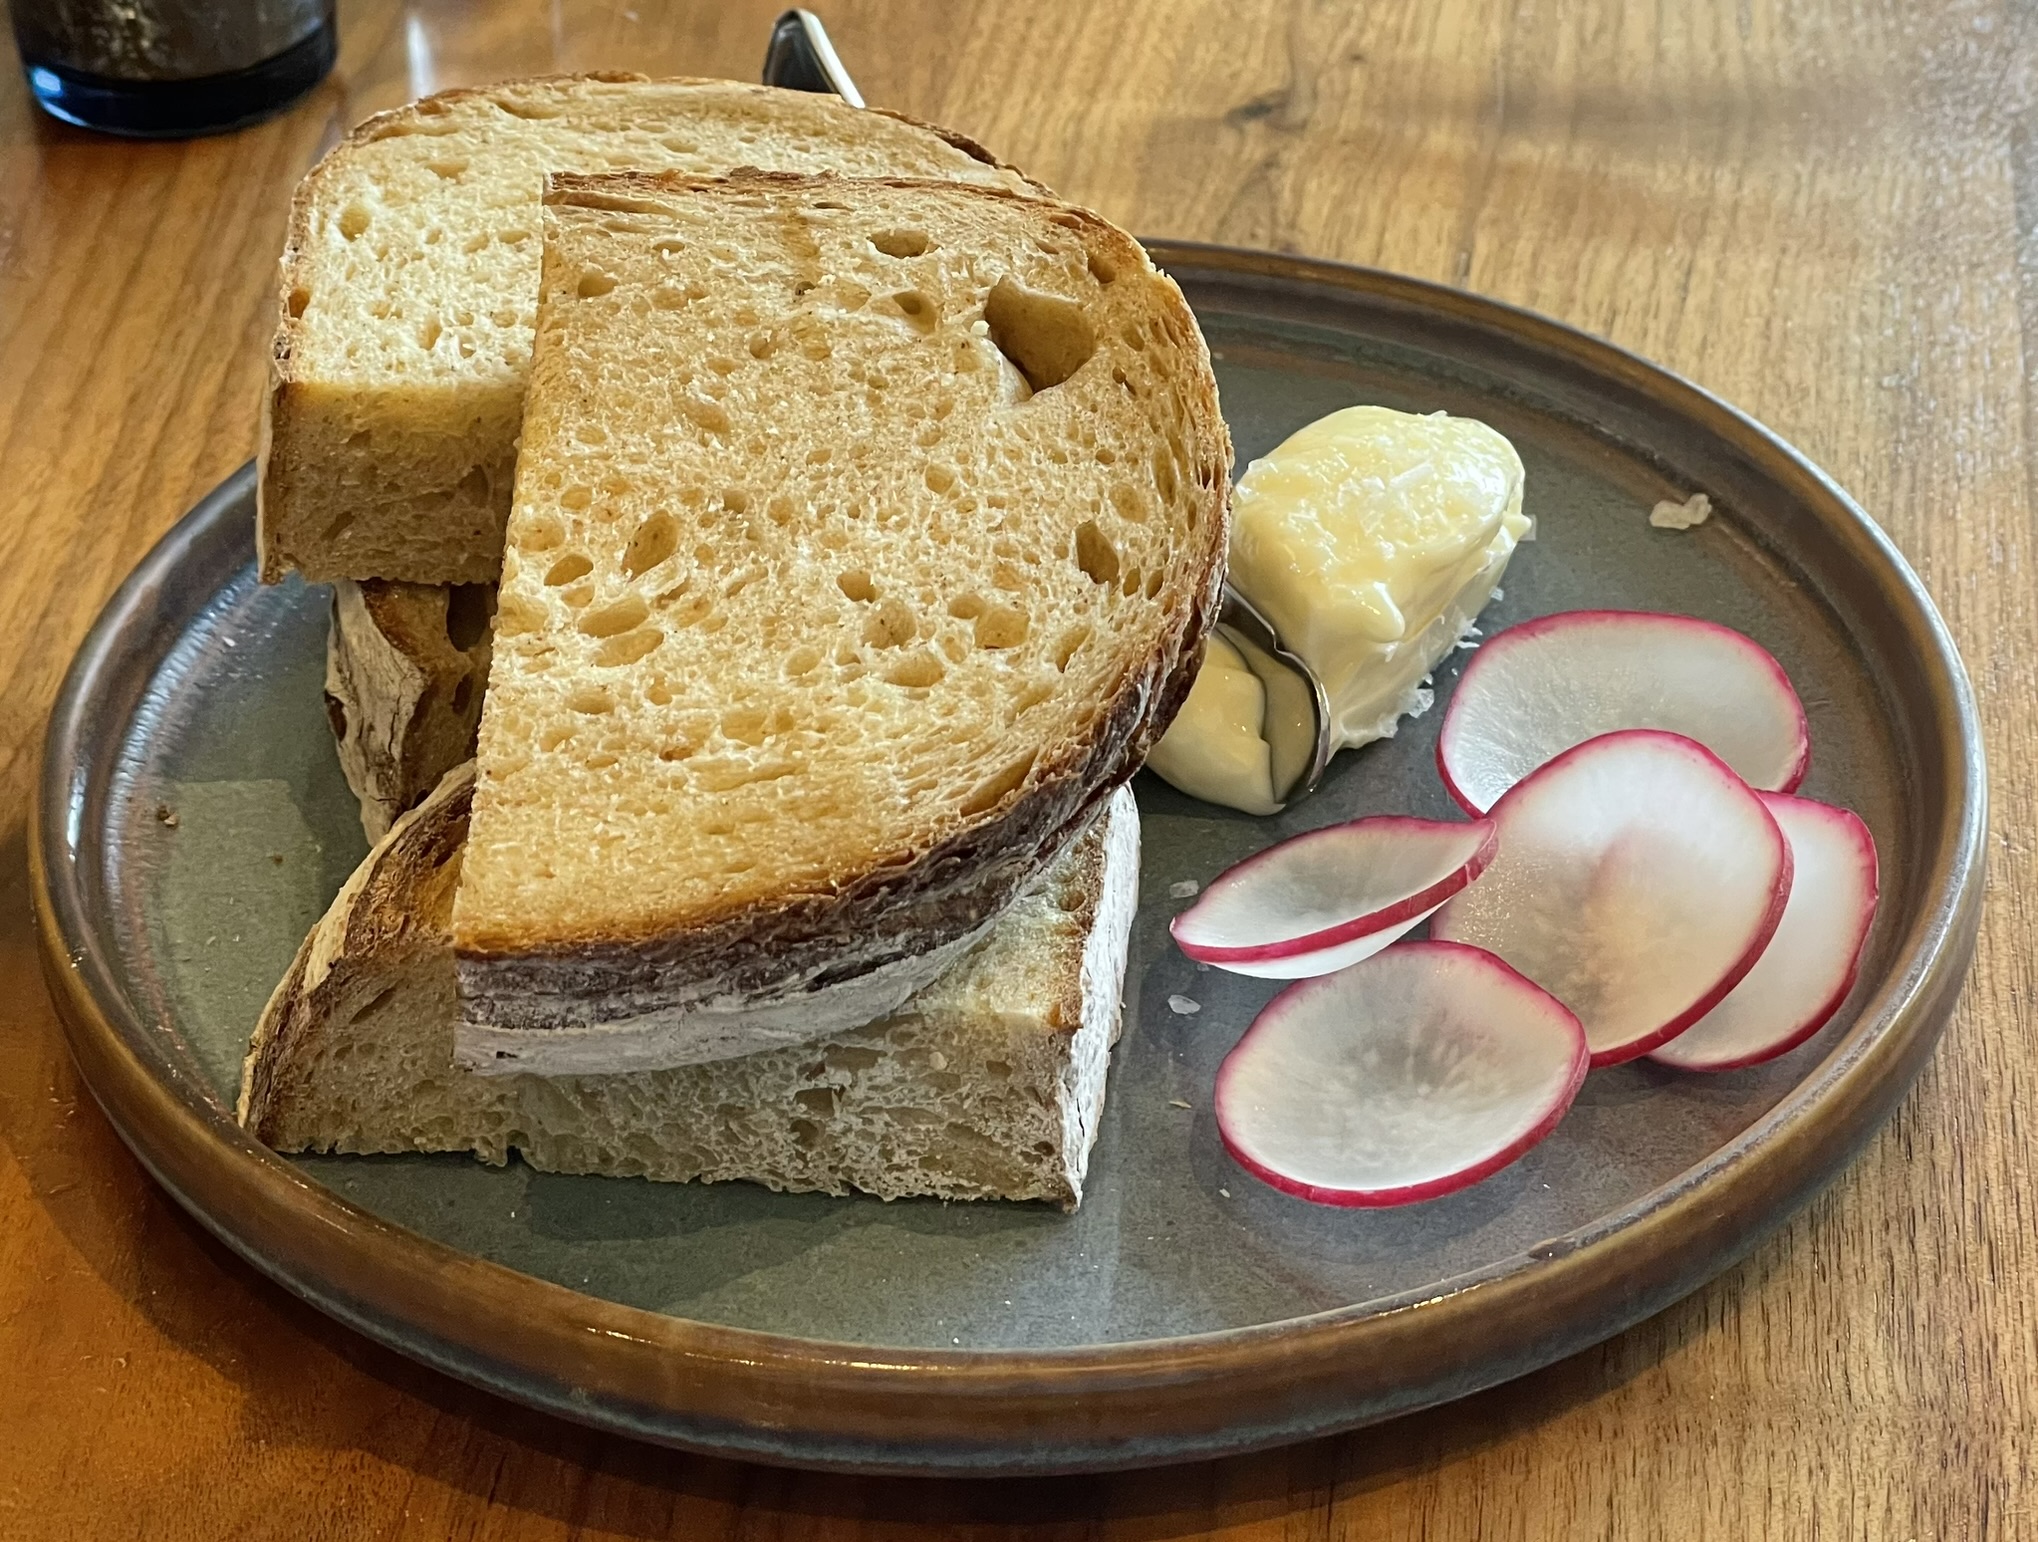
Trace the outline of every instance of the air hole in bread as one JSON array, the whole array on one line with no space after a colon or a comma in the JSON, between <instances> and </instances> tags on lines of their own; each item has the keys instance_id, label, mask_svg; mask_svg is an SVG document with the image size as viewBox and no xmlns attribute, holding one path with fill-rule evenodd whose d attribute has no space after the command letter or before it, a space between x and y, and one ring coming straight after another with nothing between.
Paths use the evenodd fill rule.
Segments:
<instances>
[{"instance_id":1,"label":"air hole in bread","mask_svg":"<svg viewBox=\"0 0 2038 1542\"><path fill-rule=\"evenodd\" d=\"M729 513L740 515L747 512L750 506L750 494L741 488L731 488L724 491L722 495L722 507Z\"/></svg>"},{"instance_id":2,"label":"air hole in bread","mask_svg":"<svg viewBox=\"0 0 2038 1542\"><path fill-rule=\"evenodd\" d=\"M457 180L468 170L469 164L466 159L440 159L427 162L430 171L443 180Z\"/></svg>"},{"instance_id":3,"label":"air hole in bread","mask_svg":"<svg viewBox=\"0 0 2038 1542\"><path fill-rule=\"evenodd\" d=\"M729 430L732 422L726 410L717 402L693 393L683 393L676 404L683 415L697 426L708 432L719 435Z\"/></svg>"},{"instance_id":4,"label":"air hole in bread","mask_svg":"<svg viewBox=\"0 0 2038 1542\"><path fill-rule=\"evenodd\" d=\"M799 679L811 673L821 664L821 654L811 646L799 646L786 656L783 667L785 674L790 678Z\"/></svg>"},{"instance_id":5,"label":"air hole in bread","mask_svg":"<svg viewBox=\"0 0 2038 1542\"><path fill-rule=\"evenodd\" d=\"M419 326L417 336L420 347L426 351L433 350L443 333L442 323L435 317L425 319Z\"/></svg>"},{"instance_id":6,"label":"air hole in bread","mask_svg":"<svg viewBox=\"0 0 2038 1542\"><path fill-rule=\"evenodd\" d=\"M541 512L527 517L520 525L513 538L513 544L518 550L528 553L537 553L553 549L562 544L565 534L563 522L551 512Z\"/></svg>"},{"instance_id":7,"label":"air hole in bread","mask_svg":"<svg viewBox=\"0 0 2038 1542\"><path fill-rule=\"evenodd\" d=\"M356 240L369 229L371 222L370 210L357 200L347 204L341 212L338 229L343 238L349 241Z\"/></svg>"},{"instance_id":8,"label":"air hole in bread","mask_svg":"<svg viewBox=\"0 0 2038 1542\"><path fill-rule=\"evenodd\" d=\"M1131 523L1140 524L1147 520L1149 512L1146 500L1129 484L1121 482L1113 485L1110 491L1110 498L1113 508L1120 517Z\"/></svg>"},{"instance_id":9,"label":"air hole in bread","mask_svg":"<svg viewBox=\"0 0 2038 1542\"><path fill-rule=\"evenodd\" d=\"M1089 273L1101 284L1107 286L1115 282L1118 276L1118 269L1114 260L1104 253L1093 250L1087 254L1087 265Z\"/></svg>"},{"instance_id":10,"label":"air hole in bread","mask_svg":"<svg viewBox=\"0 0 2038 1542\"><path fill-rule=\"evenodd\" d=\"M761 360L770 358L776 349L776 342L770 334L760 332L748 339L747 350L753 358Z\"/></svg>"},{"instance_id":11,"label":"air hole in bread","mask_svg":"<svg viewBox=\"0 0 2038 1542\"><path fill-rule=\"evenodd\" d=\"M461 584L451 586L447 596L446 632L449 643L457 650L464 653L476 646L488 633L495 593L494 586L483 584Z\"/></svg>"},{"instance_id":12,"label":"air hole in bread","mask_svg":"<svg viewBox=\"0 0 2038 1542\"><path fill-rule=\"evenodd\" d=\"M320 538L322 542L330 544L343 538L355 521L355 514L351 510L338 513L322 530Z\"/></svg>"},{"instance_id":13,"label":"air hole in bread","mask_svg":"<svg viewBox=\"0 0 2038 1542\"><path fill-rule=\"evenodd\" d=\"M1038 753L1036 749L1013 761L978 785L962 803L960 811L967 816L974 816L988 811L1019 787L1030 773Z\"/></svg>"},{"instance_id":14,"label":"air hole in bread","mask_svg":"<svg viewBox=\"0 0 2038 1542\"><path fill-rule=\"evenodd\" d=\"M985 609L985 602L981 597L973 593L966 593L950 599L947 609L949 615L958 619L972 620L983 613Z\"/></svg>"},{"instance_id":15,"label":"air hole in bread","mask_svg":"<svg viewBox=\"0 0 2038 1542\"><path fill-rule=\"evenodd\" d=\"M573 553L557 559L547 571L544 581L548 587L559 587L584 577L592 571L593 563L585 554Z\"/></svg>"},{"instance_id":16,"label":"air hole in bread","mask_svg":"<svg viewBox=\"0 0 2038 1542\"><path fill-rule=\"evenodd\" d=\"M933 300L922 291L909 289L890 296L890 302L900 312L915 331L923 335L931 334L939 325L940 317L938 308Z\"/></svg>"},{"instance_id":17,"label":"air hole in bread","mask_svg":"<svg viewBox=\"0 0 2038 1542\"><path fill-rule=\"evenodd\" d=\"M984 317L991 341L1021 374L1035 393L1060 385L1096 352L1095 330L1081 305L1062 297L1029 289L1007 276L994 285L986 302Z\"/></svg>"},{"instance_id":18,"label":"air hole in bread","mask_svg":"<svg viewBox=\"0 0 2038 1542\"><path fill-rule=\"evenodd\" d=\"M311 292L308 288L300 286L291 290L287 302L287 312L292 319L301 318L305 313L311 299Z\"/></svg>"},{"instance_id":19,"label":"air hole in bread","mask_svg":"<svg viewBox=\"0 0 2038 1542\"><path fill-rule=\"evenodd\" d=\"M639 627L648 619L648 606L640 596L631 595L585 614L578 623L579 630L586 635L597 638L611 638Z\"/></svg>"},{"instance_id":20,"label":"air hole in bread","mask_svg":"<svg viewBox=\"0 0 2038 1542\"><path fill-rule=\"evenodd\" d=\"M870 646L887 649L901 646L913 640L917 633L917 621L912 609L895 597L884 600L868 618L863 629L863 641Z\"/></svg>"},{"instance_id":21,"label":"air hole in bread","mask_svg":"<svg viewBox=\"0 0 2038 1542\"><path fill-rule=\"evenodd\" d=\"M975 619L973 631L976 646L981 649L992 650L1013 648L1025 643L1030 631L1030 620L1026 611L1010 606L999 605L987 609Z\"/></svg>"},{"instance_id":22,"label":"air hole in bread","mask_svg":"<svg viewBox=\"0 0 2038 1542\"><path fill-rule=\"evenodd\" d=\"M600 715L614 711L615 701L606 689L596 687L580 687L568 699L568 706L575 712L587 715Z\"/></svg>"},{"instance_id":23,"label":"air hole in bread","mask_svg":"<svg viewBox=\"0 0 2038 1542\"><path fill-rule=\"evenodd\" d=\"M1176 500L1179 489L1174 459L1164 449L1156 447L1152 456L1152 468L1154 483L1164 505L1172 505Z\"/></svg>"},{"instance_id":24,"label":"air hole in bread","mask_svg":"<svg viewBox=\"0 0 2038 1542\"><path fill-rule=\"evenodd\" d=\"M876 599L876 589L868 573L858 570L838 575L837 586L847 598L860 603L868 603Z\"/></svg>"},{"instance_id":25,"label":"air hole in bread","mask_svg":"<svg viewBox=\"0 0 2038 1542\"><path fill-rule=\"evenodd\" d=\"M952 491L956 484L956 473L950 468L937 464L931 464L925 469L924 482L929 490L939 495L945 495Z\"/></svg>"},{"instance_id":26,"label":"air hole in bread","mask_svg":"<svg viewBox=\"0 0 2038 1542\"><path fill-rule=\"evenodd\" d=\"M529 121L542 121L562 116L564 109L556 103L525 101L506 94L493 96L489 98L494 105L509 115Z\"/></svg>"},{"instance_id":27,"label":"air hole in bread","mask_svg":"<svg viewBox=\"0 0 2038 1542\"><path fill-rule=\"evenodd\" d=\"M677 550L679 534L677 522L668 514L661 512L650 516L641 524L628 543L623 558L623 567L628 576L634 580L669 559Z\"/></svg>"},{"instance_id":28,"label":"air hole in bread","mask_svg":"<svg viewBox=\"0 0 2038 1542\"><path fill-rule=\"evenodd\" d=\"M1109 584L1115 581L1120 571L1120 560L1116 547L1094 521L1085 520L1077 529L1074 544L1074 558L1080 569L1095 583Z\"/></svg>"},{"instance_id":29,"label":"air hole in bread","mask_svg":"<svg viewBox=\"0 0 2038 1542\"><path fill-rule=\"evenodd\" d=\"M937 656L922 648L886 668L883 678L892 685L911 688L927 688L939 683L946 673L946 668Z\"/></svg>"},{"instance_id":30,"label":"air hole in bread","mask_svg":"<svg viewBox=\"0 0 2038 1542\"><path fill-rule=\"evenodd\" d=\"M922 255L936 245L924 231L913 229L893 229L877 232L868 237L870 244L882 254L901 259Z\"/></svg>"},{"instance_id":31,"label":"air hole in bread","mask_svg":"<svg viewBox=\"0 0 2038 1542\"><path fill-rule=\"evenodd\" d=\"M325 708L331 730L335 741L343 743L346 739L349 725L344 705L340 699L327 691L324 695Z\"/></svg>"},{"instance_id":32,"label":"air hole in bread","mask_svg":"<svg viewBox=\"0 0 2038 1542\"><path fill-rule=\"evenodd\" d=\"M617 667L637 663L657 649L663 641L663 633L655 627L641 627L634 630L608 638L596 652L596 664L607 667Z\"/></svg>"},{"instance_id":33,"label":"air hole in bread","mask_svg":"<svg viewBox=\"0 0 2038 1542\"><path fill-rule=\"evenodd\" d=\"M461 678L451 695L449 704L452 712L457 716L464 716L472 699L475 680L471 672Z\"/></svg>"},{"instance_id":34,"label":"air hole in bread","mask_svg":"<svg viewBox=\"0 0 2038 1542\"><path fill-rule=\"evenodd\" d=\"M1058 671L1066 672L1074 656L1089 639L1091 635L1090 627L1076 627L1062 635L1056 646L1056 666Z\"/></svg>"},{"instance_id":35,"label":"air hole in bread","mask_svg":"<svg viewBox=\"0 0 2038 1542\"><path fill-rule=\"evenodd\" d=\"M599 269L590 269L583 272L578 279L576 292L581 299L589 299L604 296L614 291L618 281L615 275Z\"/></svg>"}]
</instances>

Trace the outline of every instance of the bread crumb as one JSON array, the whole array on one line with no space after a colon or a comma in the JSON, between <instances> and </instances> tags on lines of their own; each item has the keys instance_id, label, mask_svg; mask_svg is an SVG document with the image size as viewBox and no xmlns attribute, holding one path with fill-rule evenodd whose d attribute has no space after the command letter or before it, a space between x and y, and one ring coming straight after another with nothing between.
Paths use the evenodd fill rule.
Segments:
<instances>
[{"instance_id":1,"label":"bread crumb","mask_svg":"<svg viewBox=\"0 0 2038 1542\"><path fill-rule=\"evenodd\" d=\"M1170 886L1169 892L1170 898L1181 899L1193 897L1199 892L1200 885L1196 880L1186 879L1175 883Z\"/></svg>"},{"instance_id":2,"label":"bread crumb","mask_svg":"<svg viewBox=\"0 0 2038 1542\"><path fill-rule=\"evenodd\" d=\"M1220 1187L1217 1191L1221 1197L1228 1199L1233 1198L1228 1188Z\"/></svg>"},{"instance_id":3,"label":"bread crumb","mask_svg":"<svg viewBox=\"0 0 2038 1542\"><path fill-rule=\"evenodd\" d=\"M1169 1099L1169 1106L1185 1110L1192 1110L1192 1105L1185 1100L1179 1099Z\"/></svg>"},{"instance_id":4,"label":"bread crumb","mask_svg":"<svg viewBox=\"0 0 2038 1542\"><path fill-rule=\"evenodd\" d=\"M1649 515L1649 524L1655 528L1680 530L1693 528L1706 522L1712 512L1708 494L1696 493L1683 503L1664 500L1655 504Z\"/></svg>"},{"instance_id":5,"label":"bread crumb","mask_svg":"<svg viewBox=\"0 0 2038 1542\"><path fill-rule=\"evenodd\" d=\"M169 828L177 828L179 824L178 815L165 804L159 804L156 809L155 816L161 824Z\"/></svg>"},{"instance_id":6,"label":"bread crumb","mask_svg":"<svg viewBox=\"0 0 2038 1542\"><path fill-rule=\"evenodd\" d=\"M1170 1010L1178 1015L1194 1015L1200 1012L1202 1004L1178 994L1172 994L1167 998Z\"/></svg>"}]
</instances>

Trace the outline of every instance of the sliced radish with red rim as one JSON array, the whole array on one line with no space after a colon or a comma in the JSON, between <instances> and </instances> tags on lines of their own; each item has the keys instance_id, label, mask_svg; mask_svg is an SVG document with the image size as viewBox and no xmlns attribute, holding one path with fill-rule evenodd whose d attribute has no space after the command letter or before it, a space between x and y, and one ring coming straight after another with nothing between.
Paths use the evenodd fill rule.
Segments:
<instances>
[{"instance_id":1,"label":"sliced radish with red rim","mask_svg":"<svg viewBox=\"0 0 2038 1542\"><path fill-rule=\"evenodd\" d=\"M1237 973L1274 978L1307 978L1351 965L1389 945L1480 875L1496 849L1492 821L1450 822L1382 815L1315 830L1279 843L1234 866L1210 884L1196 904L1173 919L1170 931L1190 957Z\"/></svg>"},{"instance_id":2,"label":"sliced radish with red rim","mask_svg":"<svg viewBox=\"0 0 2038 1542\"><path fill-rule=\"evenodd\" d=\"M1448 943L1418 942L1395 945L1348 969L1290 986L1262 1011L1217 1072L1214 1107L1221 1138L1238 1162L1275 1188L1318 1202L1349 1206L1384 1206L1437 1197L1474 1183L1513 1162L1554 1128L1573 1100L1587 1068L1588 1054L1580 1022L1563 1005L1489 953Z\"/></svg>"},{"instance_id":3,"label":"sliced radish with red rim","mask_svg":"<svg viewBox=\"0 0 2038 1542\"><path fill-rule=\"evenodd\" d=\"M1850 993L1877 904L1879 884L1876 850L1866 825L1854 813L1805 799L1775 794L1760 795L1792 847L1793 875L1788 901L1776 931L1753 968L1717 1006L1675 1038L1651 1052L1652 1061L1688 1070L1729 1070L1757 1064L1784 1053L1807 1040L1830 1020Z\"/></svg>"},{"instance_id":4,"label":"sliced radish with red rim","mask_svg":"<svg viewBox=\"0 0 2038 1542\"><path fill-rule=\"evenodd\" d=\"M1680 734L1706 745L1753 788L1789 792L1800 783L1809 761L1809 740L1803 707L1777 659L1753 640L1725 626L1688 617L1623 611L1573 611L1519 624L1485 641L1463 670L1439 731L1437 758L1446 787L1459 804L1474 815L1488 811L1510 787L1564 751L1607 732L1648 727Z\"/></svg>"},{"instance_id":5,"label":"sliced radish with red rim","mask_svg":"<svg viewBox=\"0 0 2038 1542\"><path fill-rule=\"evenodd\" d=\"M1744 977L1775 932L1791 883L1790 849L1768 807L1717 756L1690 739L1651 729L1603 735L1563 753L1511 789L1492 809L1499 849L1479 882L1448 901L1432 920L1432 936L1488 949L1565 1003L1582 1021L1595 1065L1614 1064L1647 1053L1704 1016Z\"/></svg>"}]
</instances>

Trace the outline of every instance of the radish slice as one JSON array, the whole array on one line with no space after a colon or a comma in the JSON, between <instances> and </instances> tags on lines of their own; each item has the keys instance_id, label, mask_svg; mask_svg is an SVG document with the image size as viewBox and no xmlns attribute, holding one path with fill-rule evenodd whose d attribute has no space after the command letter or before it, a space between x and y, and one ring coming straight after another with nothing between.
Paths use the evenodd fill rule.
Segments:
<instances>
[{"instance_id":1,"label":"radish slice","mask_svg":"<svg viewBox=\"0 0 2038 1542\"><path fill-rule=\"evenodd\" d=\"M1514 1161L1555 1127L1582 1084L1589 1058L1578 1019L1555 999L1487 952L1447 943L1417 942L1392 947L1356 966L1287 988L1261 1012L1217 1072L1214 1106L1220 1136L1236 1160L1273 1187L1319 1203L1383 1207L1442 1195L1476 1182Z\"/></svg>"},{"instance_id":2,"label":"radish slice","mask_svg":"<svg viewBox=\"0 0 2038 1542\"><path fill-rule=\"evenodd\" d=\"M1474 880L1492 857L1497 837L1491 820L1465 823L1382 815L1311 831L1277 844L1225 871L1170 926L1176 942L1189 957L1238 973L1273 978L1298 978L1329 973L1380 951Z\"/></svg>"},{"instance_id":3,"label":"radish slice","mask_svg":"<svg viewBox=\"0 0 2038 1542\"><path fill-rule=\"evenodd\" d=\"M1601 734L1632 728L1655 728L1684 735L1708 747L1755 789L1789 792L1801 782L1809 761L1809 741L1803 707L1778 661L1751 638L1724 626L1683 616L1619 611L1573 611L1516 625L1485 642L1464 668L1440 728L1437 753L1441 775L1454 800L1474 816L1486 812L1516 783L1560 753Z\"/></svg>"},{"instance_id":4,"label":"radish slice","mask_svg":"<svg viewBox=\"0 0 2038 1542\"><path fill-rule=\"evenodd\" d=\"M1878 900L1878 865L1873 839L1864 823L1850 811L1795 797L1763 793L1762 798L1790 844L1793 857L1793 882L1780 924L1756 964L1728 996L1689 1029L1650 1053L1656 1062L1689 1070L1727 1070L1758 1064L1798 1046L1824 1026L1849 995Z\"/></svg>"},{"instance_id":5,"label":"radish slice","mask_svg":"<svg viewBox=\"0 0 2038 1542\"><path fill-rule=\"evenodd\" d=\"M1615 1064L1647 1052L1703 1017L1743 978L1775 931L1791 884L1790 849L1768 808L1723 762L1693 740L1650 729L1603 735L1560 755L1509 791L1493 808L1500 848L1480 882L1451 899L1433 918L1432 936L1487 948L1564 1002L1583 1022L1595 1065Z\"/></svg>"}]
</instances>

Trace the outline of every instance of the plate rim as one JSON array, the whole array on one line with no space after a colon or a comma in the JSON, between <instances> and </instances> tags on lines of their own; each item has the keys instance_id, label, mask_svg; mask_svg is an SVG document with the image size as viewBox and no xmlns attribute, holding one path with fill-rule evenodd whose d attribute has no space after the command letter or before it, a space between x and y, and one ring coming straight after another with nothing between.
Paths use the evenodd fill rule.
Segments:
<instances>
[{"instance_id":1,"label":"plate rim","mask_svg":"<svg viewBox=\"0 0 2038 1542\"><path fill-rule=\"evenodd\" d=\"M1674 411L1738 450L1839 536L1880 583L1927 675L1949 797L1920 878L1925 902L1844 1040L1760 1118L1702 1160L1624 1207L1527 1250L1415 1290L1278 1321L1174 1337L1045 1349L864 1346L704 1323L584 1295L382 1220L252 1140L165 1056L98 950L77 864L90 722L121 642L195 548L253 497L252 461L221 483L170 529L108 600L73 659L53 705L31 811L30 890L46 978L84 1081L141 1163L185 1208L255 1267L350 1326L444 1372L584 1423L718 1455L867 1472L1016 1474L1100 1470L1230 1454L1357 1426L1504 1381L1630 1327L1730 1265L1810 1198L1892 1111L1927 1058L1963 981L1979 924L1986 835L1986 771L1974 697L1956 648L1926 589L1884 532L1828 475L1758 422L1676 374L1566 323L1441 284L1351 264L1202 243L1152 241L1156 263L1217 281L1293 289L1325 286L1499 332ZM252 556L252 521L236 537Z\"/></svg>"}]
</instances>

